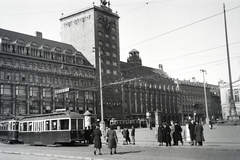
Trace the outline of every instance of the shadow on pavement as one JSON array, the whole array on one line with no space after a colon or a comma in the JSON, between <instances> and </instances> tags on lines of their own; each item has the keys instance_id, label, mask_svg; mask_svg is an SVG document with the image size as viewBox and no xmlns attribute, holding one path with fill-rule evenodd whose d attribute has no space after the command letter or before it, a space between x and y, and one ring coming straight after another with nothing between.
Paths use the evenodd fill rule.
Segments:
<instances>
[{"instance_id":1,"label":"shadow on pavement","mask_svg":"<svg viewBox=\"0 0 240 160\"><path fill-rule=\"evenodd\" d=\"M143 151L129 151L127 152L118 152L116 153L122 155L126 154L135 153L139 153Z\"/></svg>"}]
</instances>

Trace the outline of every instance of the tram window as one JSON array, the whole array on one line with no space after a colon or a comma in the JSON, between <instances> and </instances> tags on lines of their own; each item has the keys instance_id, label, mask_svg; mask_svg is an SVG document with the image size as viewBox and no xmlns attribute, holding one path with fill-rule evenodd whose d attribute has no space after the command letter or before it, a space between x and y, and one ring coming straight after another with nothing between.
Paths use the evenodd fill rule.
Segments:
<instances>
[{"instance_id":1,"label":"tram window","mask_svg":"<svg viewBox=\"0 0 240 160\"><path fill-rule=\"evenodd\" d=\"M23 124L23 131L27 131L27 122L26 122L24 123Z\"/></svg>"},{"instance_id":2,"label":"tram window","mask_svg":"<svg viewBox=\"0 0 240 160\"><path fill-rule=\"evenodd\" d=\"M33 128L32 123L33 122L29 122L28 127L29 128L28 131L32 131Z\"/></svg>"},{"instance_id":3,"label":"tram window","mask_svg":"<svg viewBox=\"0 0 240 160\"><path fill-rule=\"evenodd\" d=\"M83 129L83 119L78 119L78 129Z\"/></svg>"},{"instance_id":4,"label":"tram window","mask_svg":"<svg viewBox=\"0 0 240 160\"><path fill-rule=\"evenodd\" d=\"M77 129L76 123L76 119L71 119L71 129Z\"/></svg>"},{"instance_id":5,"label":"tram window","mask_svg":"<svg viewBox=\"0 0 240 160\"><path fill-rule=\"evenodd\" d=\"M8 130L9 124L7 121L5 128L5 130Z\"/></svg>"},{"instance_id":6,"label":"tram window","mask_svg":"<svg viewBox=\"0 0 240 160\"><path fill-rule=\"evenodd\" d=\"M8 130L12 130L12 126L13 128L12 123L14 122L10 122L9 125L10 123L9 128Z\"/></svg>"},{"instance_id":7,"label":"tram window","mask_svg":"<svg viewBox=\"0 0 240 160\"><path fill-rule=\"evenodd\" d=\"M61 130L68 130L69 128L69 119L63 119L65 120L60 120L60 126Z\"/></svg>"},{"instance_id":8,"label":"tram window","mask_svg":"<svg viewBox=\"0 0 240 160\"><path fill-rule=\"evenodd\" d=\"M14 130L19 130L19 122L15 122L14 125Z\"/></svg>"},{"instance_id":9,"label":"tram window","mask_svg":"<svg viewBox=\"0 0 240 160\"><path fill-rule=\"evenodd\" d=\"M50 126L52 126L52 130L57 130L57 120L53 120L51 121L52 125Z\"/></svg>"},{"instance_id":10,"label":"tram window","mask_svg":"<svg viewBox=\"0 0 240 160\"><path fill-rule=\"evenodd\" d=\"M50 121L46 121L45 126L45 130L50 130Z\"/></svg>"}]
</instances>

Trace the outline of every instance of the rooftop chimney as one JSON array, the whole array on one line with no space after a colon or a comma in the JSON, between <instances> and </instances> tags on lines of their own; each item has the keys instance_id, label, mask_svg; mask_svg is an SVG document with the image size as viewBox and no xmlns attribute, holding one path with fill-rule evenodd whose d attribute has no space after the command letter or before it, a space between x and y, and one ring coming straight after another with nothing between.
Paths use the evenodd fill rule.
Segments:
<instances>
[{"instance_id":1,"label":"rooftop chimney","mask_svg":"<svg viewBox=\"0 0 240 160\"><path fill-rule=\"evenodd\" d=\"M42 32L40 32L36 31L36 37L41 38L42 38Z\"/></svg>"}]
</instances>

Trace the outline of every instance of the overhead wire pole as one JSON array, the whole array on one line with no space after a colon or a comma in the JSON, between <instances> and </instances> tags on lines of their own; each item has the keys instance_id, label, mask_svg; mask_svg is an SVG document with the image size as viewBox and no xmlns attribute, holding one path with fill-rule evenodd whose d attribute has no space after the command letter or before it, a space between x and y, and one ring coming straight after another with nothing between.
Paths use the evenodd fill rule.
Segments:
<instances>
[{"instance_id":1,"label":"overhead wire pole","mask_svg":"<svg viewBox=\"0 0 240 160\"><path fill-rule=\"evenodd\" d=\"M208 111L207 100L206 89L205 76L204 74L206 74L206 70L201 69L201 70L199 71L203 73L203 77L204 89L205 103L206 115L206 124L209 124L209 118Z\"/></svg>"},{"instance_id":2,"label":"overhead wire pole","mask_svg":"<svg viewBox=\"0 0 240 160\"><path fill-rule=\"evenodd\" d=\"M229 78L230 94L230 115L231 119L235 121L235 120L239 119L236 112L236 108L233 96L233 90L232 86L231 71L230 61L229 54L228 41L227 28L226 17L225 8L225 4L223 4L224 16L225 31L226 43L227 54L228 66Z\"/></svg>"}]
</instances>

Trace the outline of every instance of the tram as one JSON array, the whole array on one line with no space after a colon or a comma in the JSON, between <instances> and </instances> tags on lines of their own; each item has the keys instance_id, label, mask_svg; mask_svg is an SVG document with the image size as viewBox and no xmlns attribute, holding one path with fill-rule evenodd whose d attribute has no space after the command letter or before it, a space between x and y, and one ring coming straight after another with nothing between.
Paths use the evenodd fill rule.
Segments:
<instances>
[{"instance_id":1,"label":"tram","mask_svg":"<svg viewBox=\"0 0 240 160\"><path fill-rule=\"evenodd\" d=\"M11 143L9 144L13 143L18 142L18 138L19 134L18 129L19 131L19 122L21 119L21 117L8 117L10 118L1 119L0 124L0 141L4 143Z\"/></svg>"},{"instance_id":2,"label":"tram","mask_svg":"<svg viewBox=\"0 0 240 160\"><path fill-rule=\"evenodd\" d=\"M147 125L146 121L145 120L141 120L139 121L138 119L128 120L112 119L110 121L110 126L111 126L116 129L118 125L122 130L124 127L131 128L133 125L135 128L142 127L146 127Z\"/></svg>"},{"instance_id":3,"label":"tram","mask_svg":"<svg viewBox=\"0 0 240 160\"><path fill-rule=\"evenodd\" d=\"M26 144L35 145L45 145L68 144L73 144L76 142L80 142L84 140L84 119L83 115L80 114L75 112L66 111L64 112L58 112L47 114L35 115L27 116L22 119L19 124L19 141L21 141Z\"/></svg>"}]
</instances>

